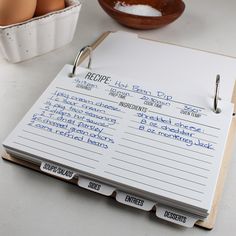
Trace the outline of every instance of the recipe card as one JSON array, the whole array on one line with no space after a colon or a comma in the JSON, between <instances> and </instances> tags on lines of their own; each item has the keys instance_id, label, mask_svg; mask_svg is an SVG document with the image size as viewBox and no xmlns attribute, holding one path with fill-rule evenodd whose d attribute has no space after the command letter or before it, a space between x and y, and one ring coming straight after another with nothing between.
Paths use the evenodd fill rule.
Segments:
<instances>
[{"instance_id":1,"label":"recipe card","mask_svg":"<svg viewBox=\"0 0 236 236\"><path fill-rule=\"evenodd\" d=\"M61 164L78 171L80 173L90 174L110 181L137 189L176 201L180 201L206 210L210 210L232 116L233 104L221 100L219 104L222 113L217 114L213 112L213 100L214 94L210 97L206 94L202 94L186 97L182 90L173 94L168 92L168 88L158 88L158 79L155 87L150 87L146 82L136 84L135 80L123 78L100 71L77 68L78 74L72 78L68 76L72 69L72 65L66 65L4 143L5 148L13 152L17 150L28 156Z\"/></svg>"}]
</instances>

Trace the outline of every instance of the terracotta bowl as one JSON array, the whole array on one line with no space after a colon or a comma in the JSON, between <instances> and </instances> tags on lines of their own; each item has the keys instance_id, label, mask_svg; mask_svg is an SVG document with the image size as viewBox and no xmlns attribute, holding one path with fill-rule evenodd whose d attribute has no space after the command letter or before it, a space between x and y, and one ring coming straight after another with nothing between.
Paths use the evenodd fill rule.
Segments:
<instances>
[{"instance_id":1,"label":"terracotta bowl","mask_svg":"<svg viewBox=\"0 0 236 236\"><path fill-rule=\"evenodd\" d=\"M162 27L172 22L178 18L183 12L185 8L185 3L181 0L119 0L121 1L115 0L97 0L105 12L121 24L131 28L140 29L152 29ZM162 16L142 16L125 13L114 8L117 2L121 2L127 5L134 5L139 4L148 5L162 12Z\"/></svg>"}]
</instances>

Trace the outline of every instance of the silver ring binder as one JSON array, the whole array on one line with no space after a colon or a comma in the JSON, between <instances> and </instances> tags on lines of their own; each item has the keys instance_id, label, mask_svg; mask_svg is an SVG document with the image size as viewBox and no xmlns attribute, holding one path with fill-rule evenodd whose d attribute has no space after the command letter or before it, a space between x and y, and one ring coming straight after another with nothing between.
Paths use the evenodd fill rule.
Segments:
<instances>
[{"instance_id":1,"label":"silver ring binder","mask_svg":"<svg viewBox=\"0 0 236 236\"><path fill-rule=\"evenodd\" d=\"M69 77L74 77L76 72L77 67L82 55L87 51L89 51L89 60L87 68L90 69L92 61L92 52L93 50L91 46L88 45L84 47L80 50L75 59L72 71L69 75Z\"/></svg>"},{"instance_id":2,"label":"silver ring binder","mask_svg":"<svg viewBox=\"0 0 236 236\"><path fill-rule=\"evenodd\" d=\"M218 108L219 94L219 89L220 79L220 75L217 75L216 78L216 84L215 93L213 107L213 111L217 114L221 112L220 108Z\"/></svg>"}]
</instances>

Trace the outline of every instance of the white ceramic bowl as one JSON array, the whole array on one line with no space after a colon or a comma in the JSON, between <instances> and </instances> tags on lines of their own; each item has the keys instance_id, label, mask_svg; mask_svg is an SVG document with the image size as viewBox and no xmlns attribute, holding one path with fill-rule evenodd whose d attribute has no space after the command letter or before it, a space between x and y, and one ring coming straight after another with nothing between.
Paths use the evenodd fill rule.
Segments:
<instances>
[{"instance_id":1,"label":"white ceramic bowl","mask_svg":"<svg viewBox=\"0 0 236 236\"><path fill-rule=\"evenodd\" d=\"M76 0L66 0L66 8L62 10L51 13L38 17L33 18L30 20L20 23L12 25L1 27L0 25L0 49L3 57L9 61L14 63L26 60L43 54L63 46L71 42L73 38L75 32L78 19L81 7L81 3Z\"/></svg>"}]
</instances>

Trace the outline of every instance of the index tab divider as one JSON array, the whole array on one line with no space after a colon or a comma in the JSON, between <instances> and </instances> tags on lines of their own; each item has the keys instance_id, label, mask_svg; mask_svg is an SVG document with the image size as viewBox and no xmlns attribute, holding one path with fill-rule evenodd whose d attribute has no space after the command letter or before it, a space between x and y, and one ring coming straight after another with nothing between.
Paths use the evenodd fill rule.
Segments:
<instances>
[{"instance_id":1,"label":"index tab divider","mask_svg":"<svg viewBox=\"0 0 236 236\"><path fill-rule=\"evenodd\" d=\"M131 194L120 191L116 191L116 199L117 201L126 205L131 206L136 208L141 209L145 211L151 211L154 206L156 203L150 200L145 199L141 197Z\"/></svg>"},{"instance_id":2,"label":"index tab divider","mask_svg":"<svg viewBox=\"0 0 236 236\"><path fill-rule=\"evenodd\" d=\"M99 181L86 178L87 177L79 176L78 185L81 187L91 191L99 193L106 196L111 196L115 190L115 188L111 186L105 184Z\"/></svg>"},{"instance_id":3,"label":"index tab divider","mask_svg":"<svg viewBox=\"0 0 236 236\"><path fill-rule=\"evenodd\" d=\"M156 204L156 215L157 217L170 222L173 223L183 226L184 226L188 228L192 228L197 221L200 220L199 216L197 216L193 214L182 211L178 209L173 208L168 206Z\"/></svg>"},{"instance_id":4,"label":"index tab divider","mask_svg":"<svg viewBox=\"0 0 236 236\"><path fill-rule=\"evenodd\" d=\"M40 169L41 171L54 176L67 180L71 180L75 175L76 174L73 170L66 168L61 165L56 164L51 162L42 162L40 166Z\"/></svg>"}]
</instances>

